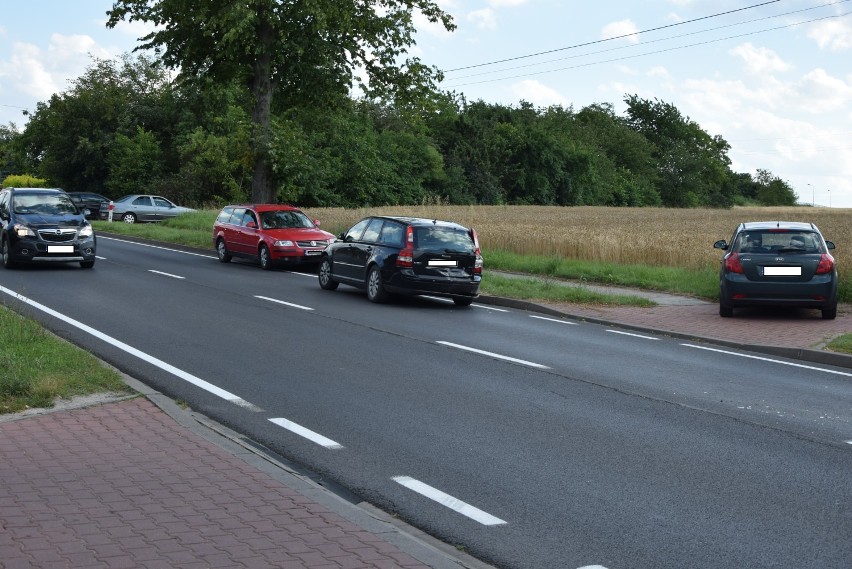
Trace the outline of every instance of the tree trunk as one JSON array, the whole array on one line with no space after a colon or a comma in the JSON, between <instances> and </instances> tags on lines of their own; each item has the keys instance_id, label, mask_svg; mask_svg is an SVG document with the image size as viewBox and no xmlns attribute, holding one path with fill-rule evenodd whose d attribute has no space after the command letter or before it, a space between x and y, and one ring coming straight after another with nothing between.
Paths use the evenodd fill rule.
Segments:
<instances>
[{"instance_id":1,"label":"tree trunk","mask_svg":"<svg viewBox=\"0 0 852 569\"><path fill-rule=\"evenodd\" d=\"M272 97L273 93L271 62L271 52L274 32L268 20L260 16L258 26L258 37L261 48L254 65L251 89L255 99L255 106L252 114L253 126L253 134L251 144L253 158L252 199L253 203L276 203L276 190L273 184L270 150L271 128L270 122Z\"/></svg>"}]
</instances>

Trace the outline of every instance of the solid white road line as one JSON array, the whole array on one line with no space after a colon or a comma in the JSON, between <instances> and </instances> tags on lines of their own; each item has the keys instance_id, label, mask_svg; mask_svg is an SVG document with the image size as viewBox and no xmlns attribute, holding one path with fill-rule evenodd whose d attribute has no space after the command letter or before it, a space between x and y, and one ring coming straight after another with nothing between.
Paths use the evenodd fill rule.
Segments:
<instances>
[{"instance_id":1,"label":"solid white road line","mask_svg":"<svg viewBox=\"0 0 852 569\"><path fill-rule=\"evenodd\" d=\"M447 346L495 358L532 367L543 369L550 369L550 367L539 364L515 358L473 348L445 341L437 341L436 343Z\"/></svg>"},{"instance_id":2,"label":"solid white road line","mask_svg":"<svg viewBox=\"0 0 852 569\"><path fill-rule=\"evenodd\" d=\"M533 318L552 322L556 322L561 324L572 325L576 326L579 325L578 323L559 319L539 316L534 315L530 315L531 318Z\"/></svg>"},{"instance_id":3,"label":"solid white road line","mask_svg":"<svg viewBox=\"0 0 852 569\"><path fill-rule=\"evenodd\" d=\"M269 421L326 448L335 450L345 448L338 443L304 427L286 419L282 418L271 418Z\"/></svg>"},{"instance_id":4,"label":"solid white road line","mask_svg":"<svg viewBox=\"0 0 852 569\"><path fill-rule=\"evenodd\" d=\"M215 254L204 254L187 251L149 244L108 237L98 235L98 239L103 239L121 242L129 244L174 252L190 255L208 258L216 258Z\"/></svg>"},{"instance_id":5,"label":"solid white road line","mask_svg":"<svg viewBox=\"0 0 852 569\"><path fill-rule=\"evenodd\" d=\"M399 476L391 478L401 485L461 514L482 524L487 526L506 524L507 522L470 505L422 482L407 476Z\"/></svg>"},{"instance_id":6,"label":"solid white road line","mask_svg":"<svg viewBox=\"0 0 852 569\"><path fill-rule=\"evenodd\" d=\"M4 287L0 286L0 291L13 297L20 301L73 326L119 349L180 378L212 394L242 407L255 411L261 411L261 409L237 396L152 356L105 334L91 327L73 319Z\"/></svg>"},{"instance_id":7,"label":"solid white road line","mask_svg":"<svg viewBox=\"0 0 852 569\"><path fill-rule=\"evenodd\" d=\"M172 278L183 280L185 277L159 271L155 270L151 270L147 271L149 272L165 276Z\"/></svg>"},{"instance_id":8,"label":"solid white road line","mask_svg":"<svg viewBox=\"0 0 852 569\"><path fill-rule=\"evenodd\" d=\"M751 355L738 353L724 350L689 344L680 344L683 346L730 355L774 363L788 366L795 367L839 375L850 377L852 377L852 373L833 370L812 366L801 364L792 363L774 359Z\"/></svg>"},{"instance_id":9,"label":"solid white road line","mask_svg":"<svg viewBox=\"0 0 852 569\"><path fill-rule=\"evenodd\" d=\"M283 301L263 296L255 295L255 298L261 299L280 304L303 310L311 311L315 309L308 307Z\"/></svg>"},{"instance_id":10,"label":"solid white road line","mask_svg":"<svg viewBox=\"0 0 852 569\"><path fill-rule=\"evenodd\" d=\"M659 340L659 338L652 337L638 334L634 333L630 333L622 331L609 329L605 331L607 332L624 335L634 337L651 340Z\"/></svg>"},{"instance_id":11,"label":"solid white road line","mask_svg":"<svg viewBox=\"0 0 852 569\"><path fill-rule=\"evenodd\" d=\"M508 310L494 307L475 303L470 306L477 308L483 309L500 312L509 312Z\"/></svg>"}]
</instances>

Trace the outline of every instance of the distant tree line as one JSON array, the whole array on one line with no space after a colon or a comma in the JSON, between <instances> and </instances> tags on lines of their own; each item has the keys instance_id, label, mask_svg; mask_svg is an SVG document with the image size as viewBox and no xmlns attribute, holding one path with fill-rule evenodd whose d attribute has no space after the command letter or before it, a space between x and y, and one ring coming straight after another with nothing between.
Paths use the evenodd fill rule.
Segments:
<instances>
[{"instance_id":1,"label":"distant tree line","mask_svg":"<svg viewBox=\"0 0 852 569\"><path fill-rule=\"evenodd\" d=\"M427 203L699 207L729 207L735 205L795 205L798 196L788 184L764 169L753 174L732 172L728 144L721 136L712 136L669 103L627 95L625 116L618 116L610 103L593 104L579 110L557 106L539 108L522 101L516 107L468 100L451 93L433 93L416 105L353 98L343 93L325 96L320 104L282 99L271 106L267 169L277 201L309 207L352 207ZM151 192L191 205L246 201L252 199L252 116L255 101L239 82L221 82L202 75L175 78L154 58L125 56L120 61L96 59L67 91L38 104L22 132L13 123L0 127L0 181L10 175L30 175L71 191L93 191L115 199L128 193Z\"/></svg>"}]
</instances>

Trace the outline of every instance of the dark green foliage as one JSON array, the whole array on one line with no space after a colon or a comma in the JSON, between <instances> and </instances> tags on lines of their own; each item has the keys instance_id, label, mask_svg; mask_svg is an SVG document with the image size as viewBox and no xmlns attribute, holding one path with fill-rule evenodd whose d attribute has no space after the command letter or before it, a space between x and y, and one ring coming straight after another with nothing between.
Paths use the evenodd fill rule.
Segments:
<instances>
[{"instance_id":1,"label":"dark green foliage","mask_svg":"<svg viewBox=\"0 0 852 569\"><path fill-rule=\"evenodd\" d=\"M720 137L712 137L670 104L629 96L626 117L616 116L610 104L594 104L577 111L562 107L536 108L524 102L514 106L465 101L450 94L431 93L416 106L409 100L393 104L325 92L321 107L314 98L274 105L265 145L269 170L264 175L274 192L270 200L310 207L349 207L429 203L699 207L728 207L734 204L794 205L797 196L787 183L761 169L756 176L731 172L727 143ZM149 58L125 58L119 62L96 61L70 90L40 104L23 134L11 126L0 130L0 154L10 169L46 179L50 186L95 191L114 198L140 191L157 193L189 206L203 206L257 199L252 186L257 174L253 96L238 80L216 81L208 75L183 75L176 81Z\"/></svg>"}]
</instances>

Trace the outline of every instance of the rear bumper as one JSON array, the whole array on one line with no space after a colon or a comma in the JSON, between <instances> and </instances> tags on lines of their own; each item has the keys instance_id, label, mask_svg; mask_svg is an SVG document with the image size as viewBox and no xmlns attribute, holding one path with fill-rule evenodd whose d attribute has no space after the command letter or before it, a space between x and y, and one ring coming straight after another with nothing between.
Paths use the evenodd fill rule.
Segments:
<instances>
[{"instance_id":1,"label":"rear bumper","mask_svg":"<svg viewBox=\"0 0 852 569\"><path fill-rule=\"evenodd\" d=\"M479 294L481 276L476 276L471 279L422 277L406 272L394 273L390 280L384 284L386 290L391 293L416 295L421 294L452 297L476 298Z\"/></svg>"},{"instance_id":2,"label":"rear bumper","mask_svg":"<svg viewBox=\"0 0 852 569\"><path fill-rule=\"evenodd\" d=\"M769 281L757 282L748 280L742 274L724 276L720 282L720 301L723 305L731 307L742 306L782 306L812 308L829 308L837 305L837 280L835 275L817 275L807 282L789 282Z\"/></svg>"}]
</instances>

